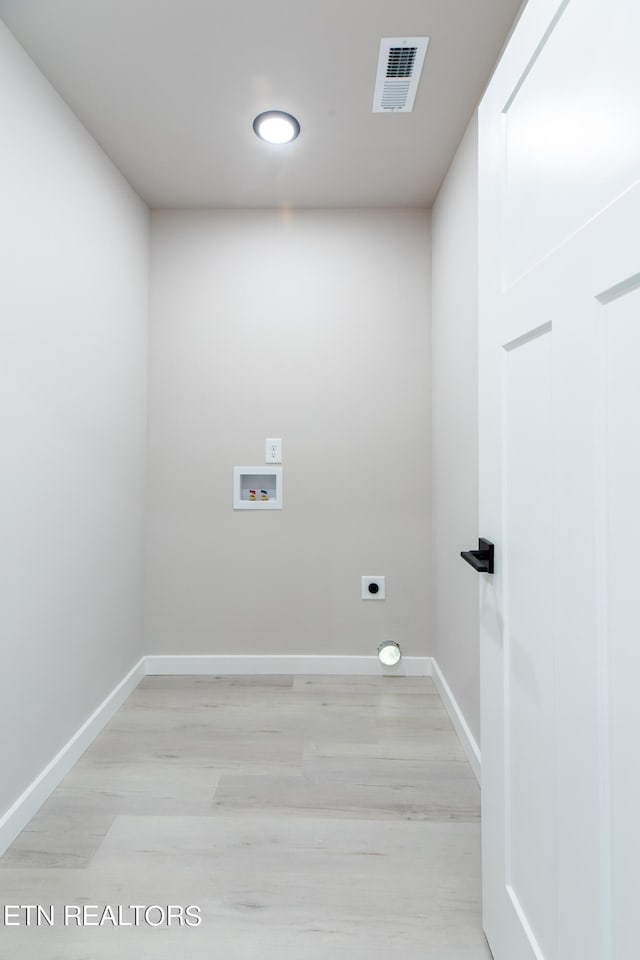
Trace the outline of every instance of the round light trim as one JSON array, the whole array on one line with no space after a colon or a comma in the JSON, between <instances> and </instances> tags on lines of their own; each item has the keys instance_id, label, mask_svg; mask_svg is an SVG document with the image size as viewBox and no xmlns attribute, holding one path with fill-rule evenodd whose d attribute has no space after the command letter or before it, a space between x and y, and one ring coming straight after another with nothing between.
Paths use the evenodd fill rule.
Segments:
<instances>
[{"instance_id":1,"label":"round light trim","mask_svg":"<svg viewBox=\"0 0 640 960\"><path fill-rule=\"evenodd\" d=\"M300 132L300 125L296 118L289 114L281 111L266 111L257 116L253 123L253 129L257 136L267 142L274 144L283 144L288 143L296 139Z\"/></svg>"},{"instance_id":2,"label":"round light trim","mask_svg":"<svg viewBox=\"0 0 640 960\"><path fill-rule=\"evenodd\" d=\"M401 651L399 645L394 641L384 641L378 648L378 656L382 665L387 666L395 666L401 661Z\"/></svg>"}]
</instances>

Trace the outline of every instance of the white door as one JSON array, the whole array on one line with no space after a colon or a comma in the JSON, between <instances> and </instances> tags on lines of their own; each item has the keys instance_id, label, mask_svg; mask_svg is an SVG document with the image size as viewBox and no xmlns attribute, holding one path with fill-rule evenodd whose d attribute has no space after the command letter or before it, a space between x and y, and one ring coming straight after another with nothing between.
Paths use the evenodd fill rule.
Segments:
<instances>
[{"instance_id":1,"label":"white door","mask_svg":"<svg viewBox=\"0 0 640 960\"><path fill-rule=\"evenodd\" d=\"M530 0L491 82L479 114L481 535L496 544L495 575L481 574L481 659L484 913L487 936L497 960L636 960L640 955L640 880L640 547L640 2L631 0Z\"/></svg>"}]
</instances>

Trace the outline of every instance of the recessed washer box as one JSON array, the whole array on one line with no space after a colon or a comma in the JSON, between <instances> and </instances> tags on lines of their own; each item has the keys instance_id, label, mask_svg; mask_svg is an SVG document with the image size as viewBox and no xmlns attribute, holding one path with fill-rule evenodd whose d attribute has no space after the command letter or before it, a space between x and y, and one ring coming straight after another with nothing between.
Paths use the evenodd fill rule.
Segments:
<instances>
[{"instance_id":1,"label":"recessed washer box","mask_svg":"<svg viewBox=\"0 0 640 960\"><path fill-rule=\"evenodd\" d=\"M261 510L270 509L282 509L283 501L282 467L263 466L254 467L248 466L235 466L233 480L233 508Z\"/></svg>"}]
</instances>

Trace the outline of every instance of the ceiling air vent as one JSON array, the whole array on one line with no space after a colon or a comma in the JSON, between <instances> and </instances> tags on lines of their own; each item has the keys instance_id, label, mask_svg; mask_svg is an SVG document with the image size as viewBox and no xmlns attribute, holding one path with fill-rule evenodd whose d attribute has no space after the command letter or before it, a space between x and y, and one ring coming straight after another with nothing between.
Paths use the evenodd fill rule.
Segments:
<instances>
[{"instance_id":1,"label":"ceiling air vent","mask_svg":"<svg viewBox=\"0 0 640 960\"><path fill-rule=\"evenodd\" d=\"M408 112L412 110L429 40L428 36L412 38L385 38L381 39L373 106L373 112Z\"/></svg>"}]
</instances>

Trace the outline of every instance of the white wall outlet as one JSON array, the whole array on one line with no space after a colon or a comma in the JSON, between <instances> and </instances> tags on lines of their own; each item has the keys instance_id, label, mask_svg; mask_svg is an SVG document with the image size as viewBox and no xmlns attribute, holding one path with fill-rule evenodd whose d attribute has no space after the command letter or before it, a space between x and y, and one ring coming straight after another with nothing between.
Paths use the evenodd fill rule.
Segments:
<instances>
[{"instance_id":1,"label":"white wall outlet","mask_svg":"<svg viewBox=\"0 0 640 960\"><path fill-rule=\"evenodd\" d=\"M282 463L282 440L279 438L266 438L265 443L265 463Z\"/></svg>"},{"instance_id":2,"label":"white wall outlet","mask_svg":"<svg viewBox=\"0 0 640 960\"><path fill-rule=\"evenodd\" d=\"M385 600L385 576L362 576L361 581L361 598L367 600Z\"/></svg>"}]
</instances>

